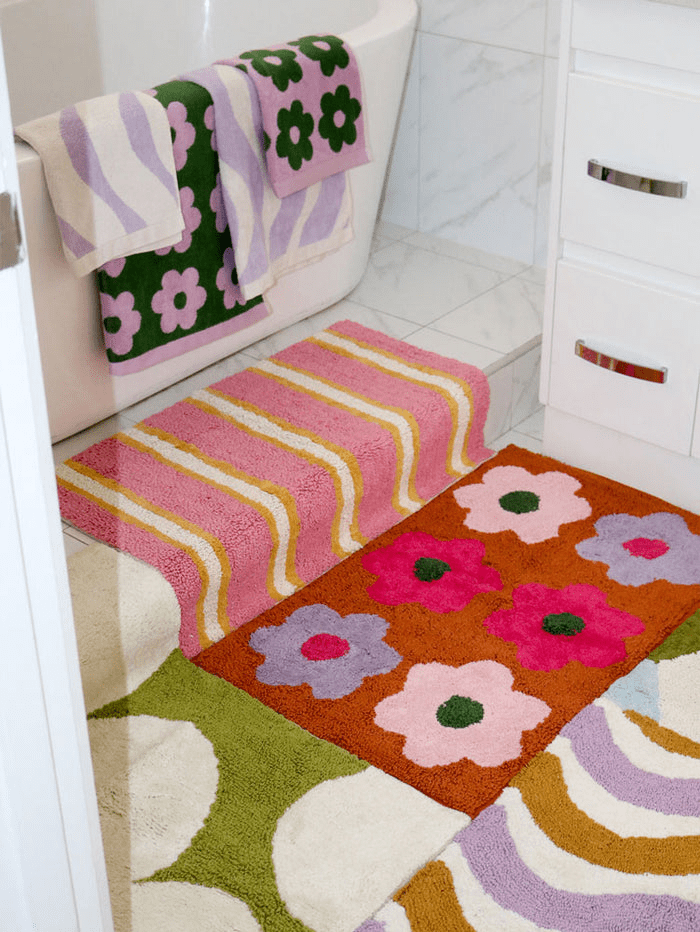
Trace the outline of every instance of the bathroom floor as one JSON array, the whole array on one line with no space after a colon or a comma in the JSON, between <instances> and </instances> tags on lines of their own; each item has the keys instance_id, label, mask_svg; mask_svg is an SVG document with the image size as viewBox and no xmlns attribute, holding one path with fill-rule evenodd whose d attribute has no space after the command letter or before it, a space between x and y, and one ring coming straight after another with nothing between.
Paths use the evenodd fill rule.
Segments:
<instances>
[{"instance_id":1,"label":"bathroom floor","mask_svg":"<svg viewBox=\"0 0 700 932\"><path fill-rule=\"evenodd\" d=\"M497 450L511 442L540 453L543 413L538 401L539 366L544 288L544 270L380 221L376 231L368 268L361 282L348 297L308 319L264 339L100 423L53 446L54 460L58 463L94 443L147 417L197 390L238 371L342 319L350 319L420 347L473 364L487 373L491 389L491 404L485 432L487 444ZM64 526L64 542L68 556L91 541L74 528Z\"/></svg>"}]
</instances>

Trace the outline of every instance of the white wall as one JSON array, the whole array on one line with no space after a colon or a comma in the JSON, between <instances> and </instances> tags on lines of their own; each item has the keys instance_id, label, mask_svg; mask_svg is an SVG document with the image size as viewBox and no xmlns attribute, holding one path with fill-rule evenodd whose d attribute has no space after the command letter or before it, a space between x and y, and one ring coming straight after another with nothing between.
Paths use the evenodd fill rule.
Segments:
<instances>
[{"instance_id":1,"label":"white wall","mask_svg":"<svg viewBox=\"0 0 700 932\"><path fill-rule=\"evenodd\" d=\"M561 0L421 0L421 16L403 112L385 196L382 219L471 246L545 266L546 238L560 8Z\"/></svg>"}]
</instances>

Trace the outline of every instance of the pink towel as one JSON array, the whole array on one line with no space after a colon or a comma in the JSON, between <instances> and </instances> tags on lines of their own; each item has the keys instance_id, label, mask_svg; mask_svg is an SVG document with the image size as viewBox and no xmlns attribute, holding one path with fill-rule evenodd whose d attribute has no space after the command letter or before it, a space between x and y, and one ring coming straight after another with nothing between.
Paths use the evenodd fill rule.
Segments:
<instances>
[{"instance_id":1,"label":"pink towel","mask_svg":"<svg viewBox=\"0 0 700 932\"><path fill-rule=\"evenodd\" d=\"M368 162L370 158L365 138L360 71L353 52L340 38L330 35L311 35L277 46L245 52L235 59L224 60L220 64L233 65L245 71L255 86L261 107L267 165L270 182L276 195L282 198L337 173Z\"/></svg>"}]
</instances>

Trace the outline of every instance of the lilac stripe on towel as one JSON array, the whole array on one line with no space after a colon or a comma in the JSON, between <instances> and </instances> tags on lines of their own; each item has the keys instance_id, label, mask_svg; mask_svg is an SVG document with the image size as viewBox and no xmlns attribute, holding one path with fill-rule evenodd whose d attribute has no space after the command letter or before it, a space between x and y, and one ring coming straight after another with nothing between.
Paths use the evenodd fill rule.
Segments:
<instances>
[{"instance_id":1,"label":"lilac stripe on towel","mask_svg":"<svg viewBox=\"0 0 700 932\"><path fill-rule=\"evenodd\" d=\"M140 160L165 187L179 204L179 195L175 181L171 174L164 165L157 152L150 124L144 109L135 93L122 93L119 97L119 110L131 145L134 152Z\"/></svg>"}]
</instances>

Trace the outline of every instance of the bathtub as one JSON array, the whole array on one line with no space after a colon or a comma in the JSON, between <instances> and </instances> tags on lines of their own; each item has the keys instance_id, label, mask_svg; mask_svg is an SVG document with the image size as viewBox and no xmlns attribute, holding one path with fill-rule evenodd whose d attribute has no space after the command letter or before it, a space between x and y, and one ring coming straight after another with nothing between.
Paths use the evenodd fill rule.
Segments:
<instances>
[{"instance_id":1,"label":"bathtub","mask_svg":"<svg viewBox=\"0 0 700 932\"><path fill-rule=\"evenodd\" d=\"M103 92L145 88L222 57L313 33L338 33L354 47L362 73L371 162L350 171L355 239L319 261L284 276L269 292L271 316L238 332L132 375L111 377L104 350L95 277L75 278L63 256L59 234L38 157L26 143L15 143L25 228L52 441L62 439L87 427L274 332L335 303L350 292L364 274L401 101L417 16L416 0L255 0L190 0L177 6L179 18L173 18L171 0L94 0ZM126 22L128 39L108 41L123 31Z\"/></svg>"}]
</instances>

